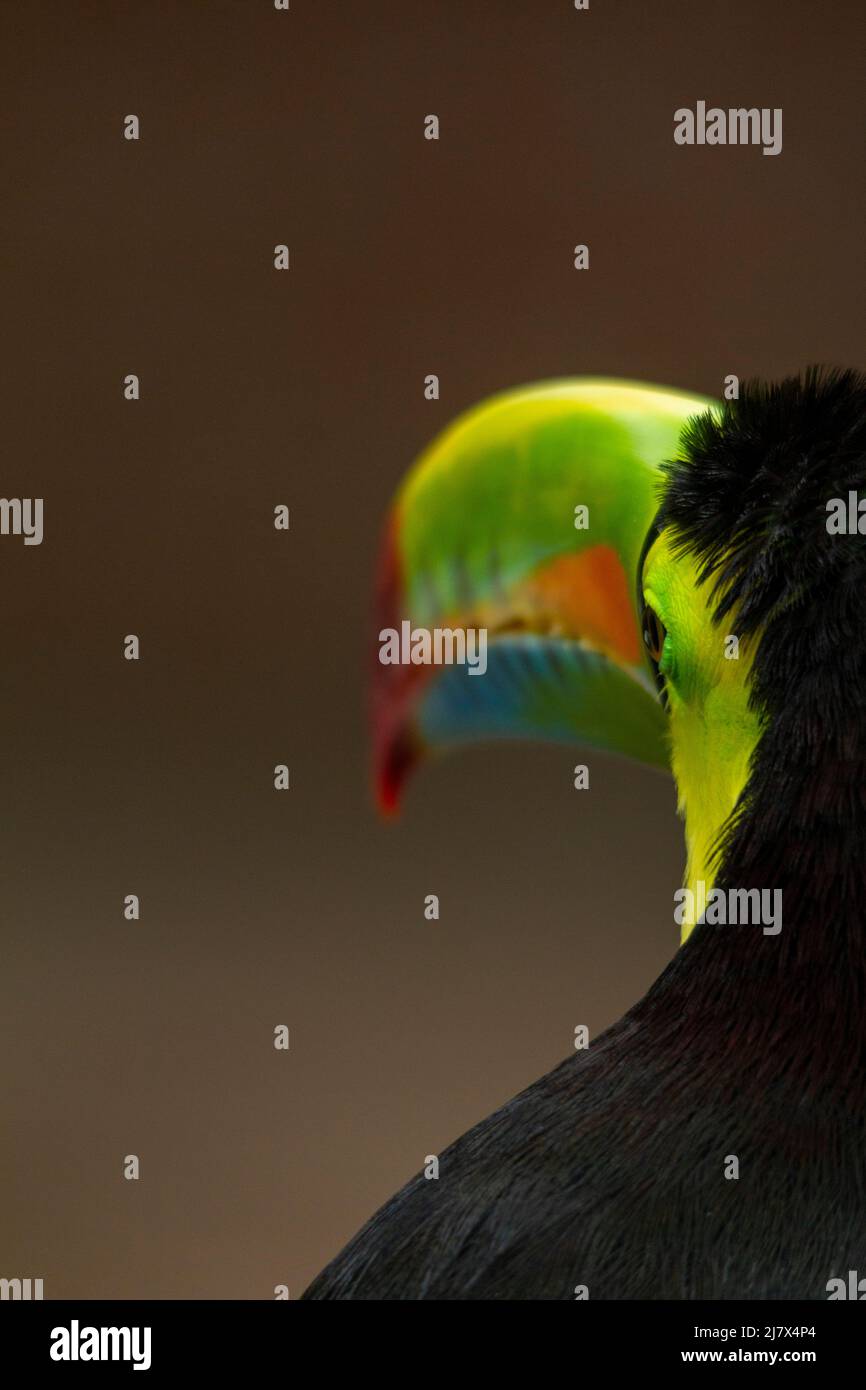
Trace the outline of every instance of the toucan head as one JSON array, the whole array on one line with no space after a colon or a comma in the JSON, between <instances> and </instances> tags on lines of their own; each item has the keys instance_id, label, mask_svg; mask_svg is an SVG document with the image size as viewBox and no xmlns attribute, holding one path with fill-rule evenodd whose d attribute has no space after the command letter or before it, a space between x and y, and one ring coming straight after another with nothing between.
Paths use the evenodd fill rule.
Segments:
<instances>
[{"instance_id":1,"label":"toucan head","mask_svg":"<svg viewBox=\"0 0 866 1390\"><path fill-rule=\"evenodd\" d=\"M813 369L773 386L750 382L725 404L661 387L594 379L554 382L502 394L468 413L440 436L406 477L387 523L378 588L373 690L375 765L380 806L393 813L408 773L423 758L465 742L496 738L553 739L599 748L673 772L686 829L686 883L714 883L724 851L754 800L756 768L765 780L795 739L807 763L817 741L842 746L849 737L853 679L862 704L866 674L866 513L858 531L858 489L866 489L866 379L852 372Z\"/></svg>"}]
</instances>

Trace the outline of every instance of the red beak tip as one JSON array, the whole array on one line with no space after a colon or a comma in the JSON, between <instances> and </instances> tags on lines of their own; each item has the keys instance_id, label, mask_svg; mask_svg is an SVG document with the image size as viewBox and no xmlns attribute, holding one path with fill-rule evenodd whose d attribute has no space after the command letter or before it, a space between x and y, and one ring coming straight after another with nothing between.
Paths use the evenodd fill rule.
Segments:
<instances>
[{"instance_id":1,"label":"red beak tip","mask_svg":"<svg viewBox=\"0 0 866 1390\"><path fill-rule=\"evenodd\" d=\"M375 791L375 798L377 809L381 817L387 821L394 821L399 815L401 807L400 788L392 779L384 775L380 775L376 780Z\"/></svg>"}]
</instances>

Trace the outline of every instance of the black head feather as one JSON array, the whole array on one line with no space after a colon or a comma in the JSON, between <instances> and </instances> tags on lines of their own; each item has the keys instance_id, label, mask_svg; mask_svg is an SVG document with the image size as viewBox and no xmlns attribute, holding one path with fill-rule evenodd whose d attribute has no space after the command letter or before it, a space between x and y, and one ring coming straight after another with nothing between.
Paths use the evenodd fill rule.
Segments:
<instances>
[{"instance_id":1,"label":"black head feather","mask_svg":"<svg viewBox=\"0 0 866 1390\"><path fill-rule=\"evenodd\" d=\"M663 465L665 484L659 523L673 530L675 552L690 552L698 559L701 581L712 581L716 619L728 618L741 636L761 635L774 650L781 639L800 660L795 668L800 678L832 655L834 664L845 660L847 647L857 646L866 655L866 535L828 535L827 502L860 491L866 498L866 375L850 370L812 367L777 384L746 382L739 399L727 402L719 415L709 411L691 420L683 433L680 457ZM771 699L773 662L768 654L756 664L756 685ZM785 696L791 694L788 680L783 680ZM785 677L792 663L783 662Z\"/></svg>"}]
</instances>

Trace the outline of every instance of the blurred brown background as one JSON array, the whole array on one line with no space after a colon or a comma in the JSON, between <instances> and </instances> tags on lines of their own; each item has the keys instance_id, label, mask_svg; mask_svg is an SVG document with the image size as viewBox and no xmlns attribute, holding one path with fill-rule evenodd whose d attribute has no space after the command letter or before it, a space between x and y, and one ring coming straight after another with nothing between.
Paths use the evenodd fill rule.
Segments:
<instances>
[{"instance_id":1,"label":"blurred brown background","mask_svg":"<svg viewBox=\"0 0 866 1390\"><path fill-rule=\"evenodd\" d=\"M368 789L364 694L371 578L381 519L404 468L441 425L494 389L578 372L629 376L719 394L725 373L778 375L815 360L862 366L862 6L851 2L601 3L577 14L569 0L294 0L287 15L266 0L10 1L2 7L4 248L3 495L45 497L45 544L2 536L2 854L0 1276L44 1277L46 1297L267 1297L283 1282L295 1296L371 1212L436 1151L569 1053L576 1023L598 1033L644 992L677 945L671 902L684 857L671 786L649 772L594 756L591 794L572 791L570 749L485 749L430 767L412 789L397 827L377 823ZM673 110L697 102L784 108L784 153L674 146ZM273 765L290 764L292 791L273 791ZM442 921L424 922L423 896L441 895ZM273 505L291 506L291 532L273 531ZM142 921L124 922L122 899L140 893ZM125 373L141 375L142 400L123 401ZM590 273L571 268L577 241L590 244ZM272 269L275 243L291 246L291 272ZM122 1180L124 1154L141 1156L140 1182ZM423 400L426 373L441 374L441 402ZM121 659L128 632L143 641L138 665ZM439 144L422 139L425 114L441 117ZM291 1027L291 1052L273 1050L276 1023ZM121 138L127 113L141 117L140 142Z\"/></svg>"}]
</instances>

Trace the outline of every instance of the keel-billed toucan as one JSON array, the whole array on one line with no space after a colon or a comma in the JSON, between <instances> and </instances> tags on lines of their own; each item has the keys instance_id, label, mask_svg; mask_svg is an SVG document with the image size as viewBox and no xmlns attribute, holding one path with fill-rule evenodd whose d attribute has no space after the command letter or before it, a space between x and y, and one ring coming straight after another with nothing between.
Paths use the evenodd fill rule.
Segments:
<instances>
[{"instance_id":1,"label":"keel-billed toucan","mask_svg":"<svg viewBox=\"0 0 866 1390\"><path fill-rule=\"evenodd\" d=\"M420 1174L379 1211L310 1287L305 1298L575 1298L827 1298L837 1281L866 1266L866 536L858 531L858 496L866 494L866 378L853 372L812 369L775 385L749 384L723 405L671 390L603 380L561 381L503 394L458 420L424 455L401 488L386 532L375 636L390 628L486 630L487 669L374 662L374 726L380 799L391 810L410 767L427 754L472 739L502 736L568 739L672 769L688 844L685 884L729 894L779 892L785 909L776 931L746 917L683 923L684 945L649 992L622 1020L443 1151L436 1182ZM829 524L842 498L852 524Z\"/></svg>"}]
</instances>

